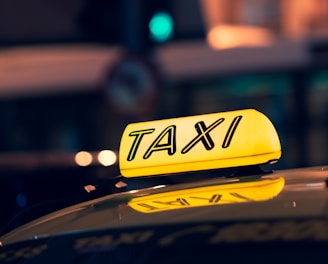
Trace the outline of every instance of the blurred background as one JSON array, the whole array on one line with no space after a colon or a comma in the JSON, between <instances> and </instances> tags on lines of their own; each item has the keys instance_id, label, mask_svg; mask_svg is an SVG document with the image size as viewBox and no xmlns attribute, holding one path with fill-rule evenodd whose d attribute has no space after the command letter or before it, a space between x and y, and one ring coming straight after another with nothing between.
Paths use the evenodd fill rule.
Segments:
<instances>
[{"instance_id":1,"label":"blurred background","mask_svg":"<svg viewBox=\"0 0 328 264\"><path fill-rule=\"evenodd\" d=\"M283 154L281 160L273 167L279 169L327 164L328 134L328 0L103 0L0 0L0 230L12 216L32 207L16 224L47 211L35 206L42 201L49 211L81 200L81 193L89 195L84 189L84 185L114 182L119 173L115 159L119 146L120 137L126 124L133 122L247 108L255 108L268 116L274 124L281 139ZM105 192L115 191L106 185Z\"/></svg>"}]
</instances>

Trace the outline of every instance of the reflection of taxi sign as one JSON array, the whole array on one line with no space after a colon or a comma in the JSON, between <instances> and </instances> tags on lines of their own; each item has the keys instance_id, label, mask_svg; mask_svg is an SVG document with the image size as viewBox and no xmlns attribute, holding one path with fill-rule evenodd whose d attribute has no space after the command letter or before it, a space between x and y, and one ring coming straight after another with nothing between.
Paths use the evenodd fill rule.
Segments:
<instances>
[{"instance_id":1,"label":"reflection of taxi sign","mask_svg":"<svg viewBox=\"0 0 328 264\"><path fill-rule=\"evenodd\" d=\"M151 213L170 210L186 208L209 206L247 202L253 202L269 200L277 196L283 189L285 181L281 176L276 178L260 178L255 180L251 180L247 182L236 182L192 188L149 195L134 198L129 202L129 206L137 211L144 213Z\"/></svg>"},{"instance_id":2,"label":"reflection of taxi sign","mask_svg":"<svg viewBox=\"0 0 328 264\"><path fill-rule=\"evenodd\" d=\"M277 161L281 155L280 141L273 125L265 115L253 109L242 110L185 117L129 124L125 129L120 143L120 169L123 176L128 177L133 177L212 169L244 166L249 165L263 164Z\"/></svg>"}]
</instances>

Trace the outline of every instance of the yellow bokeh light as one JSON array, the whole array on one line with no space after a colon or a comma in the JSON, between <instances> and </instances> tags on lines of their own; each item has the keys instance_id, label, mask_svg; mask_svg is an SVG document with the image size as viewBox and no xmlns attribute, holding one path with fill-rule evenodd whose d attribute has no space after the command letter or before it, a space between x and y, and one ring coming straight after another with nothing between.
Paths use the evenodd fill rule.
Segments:
<instances>
[{"instance_id":1,"label":"yellow bokeh light","mask_svg":"<svg viewBox=\"0 0 328 264\"><path fill-rule=\"evenodd\" d=\"M114 164L117 160L117 156L115 152L110 150L104 150L100 152L99 151L98 157L98 161L104 166L110 166Z\"/></svg>"},{"instance_id":2,"label":"yellow bokeh light","mask_svg":"<svg viewBox=\"0 0 328 264\"><path fill-rule=\"evenodd\" d=\"M75 162L80 166L87 166L91 164L93 159L91 153L86 151L81 151L77 153L76 152L75 158Z\"/></svg>"}]
</instances>

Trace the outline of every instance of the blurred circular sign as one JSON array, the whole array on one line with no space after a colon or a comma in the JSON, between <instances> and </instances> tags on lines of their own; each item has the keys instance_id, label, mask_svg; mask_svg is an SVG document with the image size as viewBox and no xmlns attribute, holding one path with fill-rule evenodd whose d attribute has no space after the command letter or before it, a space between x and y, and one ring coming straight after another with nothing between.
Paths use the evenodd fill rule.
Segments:
<instances>
[{"instance_id":1,"label":"blurred circular sign","mask_svg":"<svg viewBox=\"0 0 328 264\"><path fill-rule=\"evenodd\" d=\"M129 55L124 57L113 66L106 77L105 84L105 91L106 97L114 111L120 114L130 116L138 116L146 114L154 110L155 102L159 89L159 75L156 66L147 59L137 55Z\"/></svg>"}]
</instances>

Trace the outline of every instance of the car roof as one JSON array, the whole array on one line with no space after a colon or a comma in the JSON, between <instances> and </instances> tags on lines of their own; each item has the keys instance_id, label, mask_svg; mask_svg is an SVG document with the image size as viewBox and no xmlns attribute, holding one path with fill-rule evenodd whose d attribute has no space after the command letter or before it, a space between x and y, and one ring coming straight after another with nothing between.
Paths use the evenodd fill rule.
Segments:
<instances>
[{"instance_id":1,"label":"car roof","mask_svg":"<svg viewBox=\"0 0 328 264\"><path fill-rule=\"evenodd\" d=\"M326 202L328 198L327 188L328 166L282 170L274 171L257 175L249 175L237 177L229 175L210 178L168 185L155 185L151 187L142 188L109 195L68 207L35 220L14 230L3 236L0 240L3 245L9 244L37 237L48 237L62 235L79 231L101 230L105 229L138 227L154 225L183 224L210 222L239 221L252 220L320 218L326 215ZM208 187L214 188L214 193L218 194L222 193L226 194L222 187L226 189L229 194L234 193L245 182L250 185L263 181L276 184L282 184L282 190L262 200L246 197L238 197L230 202L224 202L224 197L219 201L210 205L199 205L193 206L190 199L197 194L197 190ZM165 204L162 210L150 210L154 202ZM139 208L133 205L133 200L143 198L143 204L139 203ZM198 198L205 198L204 193L198 193ZM213 196L213 192L207 194L207 198ZM182 192L186 190L190 193L187 196ZM160 197L169 197L162 201Z\"/></svg>"}]
</instances>

